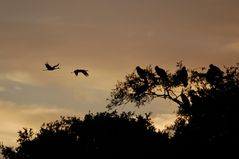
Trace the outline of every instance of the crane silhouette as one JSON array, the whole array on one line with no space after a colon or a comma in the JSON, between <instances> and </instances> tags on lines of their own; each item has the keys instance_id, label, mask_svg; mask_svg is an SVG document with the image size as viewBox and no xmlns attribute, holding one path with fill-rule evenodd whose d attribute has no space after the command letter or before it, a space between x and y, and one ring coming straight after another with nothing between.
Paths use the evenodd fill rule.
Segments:
<instances>
[{"instance_id":1,"label":"crane silhouette","mask_svg":"<svg viewBox=\"0 0 239 159\"><path fill-rule=\"evenodd\" d=\"M88 76L89 76L88 72L87 71L89 70L81 69L76 69L72 72L70 73L74 73L77 77L79 73L81 73L87 77Z\"/></svg>"},{"instance_id":2,"label":"crane silhouette","mask_svg":"<svg viewBox=\"0 0 239 159\"><path fill-rule=\"evenodd\" d=\"M57 64L53 66L51 66L48 62L45 63L45 67L48 68L42 71L52 71L57 69L61 69L59 67L59 64Z\"/></svg>"}]
</instances>

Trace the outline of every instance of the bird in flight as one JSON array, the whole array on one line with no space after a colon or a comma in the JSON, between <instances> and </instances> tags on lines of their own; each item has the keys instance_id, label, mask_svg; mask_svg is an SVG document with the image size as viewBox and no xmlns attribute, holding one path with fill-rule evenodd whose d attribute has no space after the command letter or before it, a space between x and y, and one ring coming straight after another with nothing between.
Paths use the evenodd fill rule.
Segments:
<instances>
[{"instance_id":1,"label":"bird in flight","mask_svg":"<svg viewBox=\"0 0 239 159\"><path fill-rule=\"evenodd\" d=\"M60 69L59 66L59 64L57 64L53 66L51 66L47 61L45 64L45 67L48 69L42 71L52 71L56 69Z\"/></svg>"},{"instance_id":2,"label":"bird in flight","mask_svg":"<svg viewBox=\"0 0 239 159\"><path fill-rule=\"evenodd\" d=\"M75 73L75 74L77 77L79 73L81 73L85 75L86 77L89 76L88 72L87 71L89 70L81 69L76 69L72 72L70 73Z\"/></svg>"}]
</instances>

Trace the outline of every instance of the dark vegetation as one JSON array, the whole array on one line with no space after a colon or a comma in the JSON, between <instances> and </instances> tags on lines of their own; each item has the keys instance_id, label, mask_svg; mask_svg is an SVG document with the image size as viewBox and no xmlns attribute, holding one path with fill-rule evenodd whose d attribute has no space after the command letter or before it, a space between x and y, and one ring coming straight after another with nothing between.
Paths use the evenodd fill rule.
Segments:
<instances>
[{"instance_id":1,"label":"dark vegetation","mask_svg":"<svg viewBox=\"0 0 239 159\"><path fill-rule=\"evenodd\" d=\"M122 158L128 158L124 156L145 157L152 154L169 156L175 154L179 156L184 156L189 151L198 153L194 155L199 156L209 152L218 154L231 152L226 150L236 148L239 142L239 120L238 116L239 112L239 65L228 67L221 69L211 64L208 68L204 68L189 70L179 62L175 73L171 73L155 65L153 69L151 65L144 69L137 66L133 73L126 76L125 81L116 83L116 88L112 90L107 112L92 114L88 114L82 119L75 117L62 117L60 120L43 125L38 133L33 133L33 129L24 129L18 132L19 136L18 140L19 146L15 148L8 147L3 145L1 147L3 156L7 159L27 159L50 158L63 158L63 156L69 156L65 158L89 158L93 157ZM137 108L150 102L156 98L160 98L172 100L178 105L177 119L173 125L163 131L156 131L151 121L149 114L141 115L136 115L130 112L118 114L116 111L117 107L132 101Z\"/></svg>"}]
</instances>

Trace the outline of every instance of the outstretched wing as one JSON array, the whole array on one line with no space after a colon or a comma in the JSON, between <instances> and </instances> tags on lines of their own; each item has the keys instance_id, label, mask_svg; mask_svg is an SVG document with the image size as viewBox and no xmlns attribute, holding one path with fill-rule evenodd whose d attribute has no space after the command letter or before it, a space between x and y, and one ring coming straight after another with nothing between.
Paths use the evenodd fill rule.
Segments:
<instances>
[{"instance_id":1,"label":"outstretched wing","mask_svg":"<svg viewBox=\"0 0 239 159\"><path fill-rule=\"evenodd\" d=\"M75 70L71 73L75 73L76 76L80 73L84 74L85 76L89 76L88 71L87 73L88 70L81 69L77 69Z\"/></svg>"},{"instance_id":2,"label":"outstretched wing","mask_svg":"<svg viewBox=\"0 0 239 159\"><path fill-rule=\"evenodd\" d=\"M53 68L52 67L52 66L47 63L45 63L45 65L48 70Z\"/></svg>"},{"instance_id":3,"label":"outstretched wing","mask_svg":"<svg viewBox=\"0 0 239 159\"><path fill-rule=\"evenodd\" d=\"M52 67L55 68L59 66L59 64L55 65Z\"/></svg>"},{"instance_id":4,"label":"outstretched wing","mask_svg":"<svg viewBox=\"0 0 239 159\"><path fill-rule=\"evenodd\" d=\"M89 70L81 70L81 71L85 76L89 76L89 75L87 71Z\"/></svg>"}]
</instances>

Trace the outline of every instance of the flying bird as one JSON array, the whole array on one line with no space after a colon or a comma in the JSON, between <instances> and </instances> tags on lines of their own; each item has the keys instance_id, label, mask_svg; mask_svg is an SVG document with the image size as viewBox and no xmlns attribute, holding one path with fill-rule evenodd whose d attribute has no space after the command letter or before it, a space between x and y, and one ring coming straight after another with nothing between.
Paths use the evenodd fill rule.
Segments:
<instances>
[{"instance_id":1,"label":"flying bird","mask_svg":"<svg viewBox=\"0 0 239 159\"><path fill-rule=\"evenodd\" d=\"M75 74L77 77L79 73L81 73L85 75L86 77L89 76L88 72L87 71L89 70L81 69L77 69L72 72L70 73L75 73Z\"/></svg>"},{"instance_id":2,"label":"flying bird","mask_svg":"<svg viewBox=\"0 0 239 159\"><path fill-rule=\"evenodd\" d=\"M140 78L145 79L146 79L147 73L146 71L138 66L136 68L137 74L138 74Z\"/></svg>"},{"instance_id":3,"label":"flying bird","mask_svg":"<svg viewBox=\"0 0 239 159\"><path fill-rule=\"evenodd\" d=\"M51 66L47 61L45 64L45 67L48 69L42 71L52 71L56 69L60 69L59 66L59 64L57 64L53 66Z\"/></svg>"}]
</instances>

